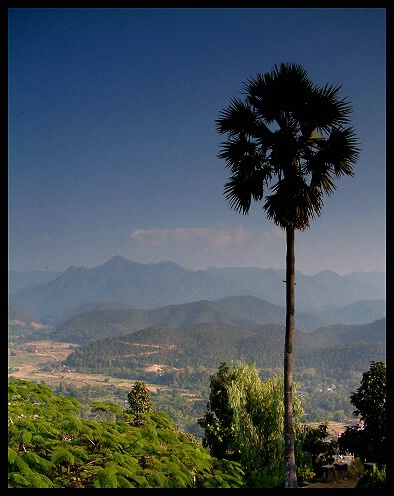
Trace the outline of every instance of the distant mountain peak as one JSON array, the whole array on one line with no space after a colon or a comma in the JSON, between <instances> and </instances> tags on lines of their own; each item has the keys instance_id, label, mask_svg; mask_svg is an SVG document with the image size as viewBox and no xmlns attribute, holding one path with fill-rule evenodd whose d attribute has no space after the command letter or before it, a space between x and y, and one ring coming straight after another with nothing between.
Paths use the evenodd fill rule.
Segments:
<instances>
[{"instance_id":1,"label":"distant mountain peak","mask_svg":"<svg viewBox=\"0 0 394 496\"><path fill-rule=\"evenodd\" d=\"M84 304L100 304L111 301L134 308L151 309L166 305L188 303L200 300L215 300L226 297L245 295L259 298L273 304L285 305L285 296L284 271L280 269L236 268L214 268L207 270L189 270L172 261L145 264L132 261L120 255L116 255L100 266L91 268L71 266L61 275L54 274L54 278L35 285L23 286L12 294L14 301L40 319L46 319L50 323L60 320L61 314L70 315ZM384 274L360 274L356 277L340 276L328 270L314 276L298 275L296 291L297 311L303 307L342 306L362 300L379 300L385 298ZM373 309L375 315L380 315L381 309ZM246 304L253 307L253 300L248 299Z\"/></svg>"},{"instance_id":2,"label":"distant mountain peak","mask_svg":"<svg viewBox=\"0 0 394 496\"><path fill-rule=\"evenodd\" d=\"M65 271L68 272L66 271L70 272L74 272L84 268L83 266L79 267L73 266L69 266L67 270Z\"/></svg>"},{"instance_id":3,"label":"distant mountain peak","mask_svg":"<svg viewBox=\"0 0 394 496\"><path fill-rule=\"evenodd\" d=\"M61 278L66 278L73 275L84 272L90 270L85 267L81 266L79 267L73 266L69 266L64 273L59 276Z\"/></svg>"},{"instance_id":4,"label":"distant mountain peak","mask_svg":"<svg viewBox=\"0 0 394 496\"><path fill-rule=\"evenodd\" d=\"M121 263L136 263L120 255L116 255L112 257L107 261L103 264L100 266L106 266Z\"/></svg>"},{"instance_id":5,"label":"distant mountain peak","mask_svg":"<svg viewBox=\"0 0 394 496\"><path fill-rule=\"evenodd\" d=\"M317 276L331 276L340 277L337 273L331 270L328 269L321 271L314 275Z\"/></svg>"}]
</instances>

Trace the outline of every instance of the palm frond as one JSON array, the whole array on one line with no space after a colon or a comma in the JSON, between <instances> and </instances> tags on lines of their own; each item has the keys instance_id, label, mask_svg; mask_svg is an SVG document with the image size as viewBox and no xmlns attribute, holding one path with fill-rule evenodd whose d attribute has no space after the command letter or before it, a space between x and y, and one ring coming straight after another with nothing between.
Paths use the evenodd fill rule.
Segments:
<instances>
[{"instance_id":1,"label":"palm frond","mask_svg":"<svg viewBox=\"0 0 394 496\"><path fill-rule=\"evenodd\" d=\"M326 150L325 150L330 162L334 168L335 176L339 177L345 174L352 176L353 174L353 166L357 161L361 150L358 145L358 141L355 135L354 129L350 126L345 128L334 128L331 133L330 136L326 142Z\"/></svg>"},{"instance_id":2,"label":"palm frond","mask_svg":"<svg viewBox=\"0 0 394 496\"><path fill-rule=\"evenodd\" d=\"M267 180L265 170L255 170L246 175L238 174L231 177L224 187L224 194L229 203L231 208L240 213L247 214L249 211L252 199L259 202L264 196L264 187Z\"/></svg>"},{"instance_id":3,"label":"palm frond","mask_svg":"<svg viewBox=\"0 0 394 496\"><path fill-rule=\"evenodd\" d=\"M302 176L296 176L291 179L287 178L279 182L272 188L274 194L267 196L263 208L266 212L268 218L273 220L276 224L283 228L291 227L295 229L304 230L310 226L309 219L313 219L316 215L320 217L321 209L323 204L321 190L312 186L308 185Z\"/></svg>"},{"instance_id":4,"label":"palm frond","mask_svg":"<svg viewBox=\"0 0 394 496\"><path fill-rule=\"evenodd\" d=\"M327 139L319 143L318 151L306 161L305 167L308 172L312 173L312 178L315 183L319 182L319 177L339 177L343 175L353 176L353 165L357 160L360 152L354 132L353 128L347 128L334 128Z\"/></svg>"},{"instance_id":5,"label":"palm frond","mask_svg":"<svg viewBox=\"0 0 394 496\"><path fill-rule=\"evenodd\" d=\"M282 124L285 115L298 114L303 106L303 102L307 100L313 88L312 84L307 77L307 73L300 65L289 63L283 63L278 66L276 64L271 72L264 75L257 74L255 78L249 78L244 85L247 95L246 100L267 123L277 122Z\"/></svg>"},{"instance_id":6,"label":"palm frond","mask_svg":"<svg viewBox=\"0 0 394 496\"><path fill-rule=\"evenodd\" d=\"M322 131L328 133L335 127L339 127L345 125L349 122L349 116L351 112L351 108L350 104L345 98L341 99L339 97L339 91L341 86L326 85L323 89L315 86L308 105L305 120L308 122L313 122L315 127L318 131Z\"/></svg>"},{"instance_id":7,"label":"palm frond","mask_svg":"<svg viewBox=\"0 0 394 496\"><path fill-rule=\"evenodd\" d=\"M217 131L221 134L228 133L230 137L235 136L241 133L244 134L251 134L254 130L256 117L249 105L236 98L233 98L230 103L229 107L220 111L219 114L219 118L215 120Z\"/></svg>"},{"instance_id":8,"label":"palm frond","mask_svg":"<svg viewBox=\"0 0 394 496\"><path fill-rule=\"evenodd\" d=\"M251 167L255 168L252 159L258 155L257 144L248 140L244 135L239 137L230 139L221 145L222 151L218 154L218 158L225 159L227 165L234 174L237 171L241 168L245 168L249 169Z\"/></svg>"}]
</instances>

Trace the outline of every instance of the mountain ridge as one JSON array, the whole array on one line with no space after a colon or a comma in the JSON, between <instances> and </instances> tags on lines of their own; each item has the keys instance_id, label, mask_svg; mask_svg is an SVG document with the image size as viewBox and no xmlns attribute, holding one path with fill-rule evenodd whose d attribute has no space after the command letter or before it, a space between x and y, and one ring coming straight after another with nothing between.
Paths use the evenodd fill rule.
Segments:
<instances>
[{"instance_id":1,"label":"mountain ridge","mask_svg":"<svg viewBox=\"0 0 394 496\"><path fill-rule=\"evenodd\" d=\"M201 300L216 300L224 297L246 295L255 296L274 304L284 305L285 299L284 271L279 269L237 268L211 269L194 271L185 269L174 262L163 262L148 264L137 263L118 255L101 265L93 268L71 266L63 273L54 279L18 289L10 298L19 307L46 322L59 324L64 315L71 316L83 305L97 305L112 302L132 308L148 310L166 305L188 303ZM325 270L321 280L319 275L307 276L296 270L296 305L300 311L303 307L336 305L341 306L362 300L385 299L385 277L383 273L373 273L371 277L375 284L368 284L368 273L356 273L356 277L340 276Z\"/></svg>"},{"instance_id":2,"label":"mountain ridge","mask_svg":"<svg viewBox=\"0 0 394 496\"><path fill-rule=\"evenodd\" d=\"M135 332L145 327L156 326L167 328L187 328L208 322L246 326L257 324L272 324L281 325L285 323L285 308L255 297L246 295L247 296L231 296L212 301L204 300L176 305L169 305L148 310L136 309L107 309L97 308L83 312L71 318L56 329L51 335L50 339L81 343L102 338ZM311 332L332 322L307 313L300 312L296 313L296 327L305 332Z\"/></svg>"}]
</instances>

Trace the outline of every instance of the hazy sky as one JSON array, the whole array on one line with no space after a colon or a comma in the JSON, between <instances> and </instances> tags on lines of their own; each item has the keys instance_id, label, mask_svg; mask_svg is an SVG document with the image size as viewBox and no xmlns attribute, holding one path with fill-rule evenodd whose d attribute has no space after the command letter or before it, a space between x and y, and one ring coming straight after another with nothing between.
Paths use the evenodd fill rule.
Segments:
<instances>
[{"instance_id":1,"label":"hazy sky","mask_svg":"<svg viewBox=\"0 0 394 496\"><path fill-rule=\"evenodd\" d=\"M336 193L325 198L321 217L311 222L311 229L296 233L296 269L308 275L327 269L342 275L357 271L386 271L386 8L160 8L64 8L9 9L8 55L9 151L8 182L9 268L15 270L65 270L70 266L98 267L116 254L140 263L173 261L189 269L231 266L285 268L285 233L266 218L261 204L255 203L247 216L231 211L222 189L230 174L223 160L216 158L225 137L217 133L214 120L233 97L242 97L243 84L249 77L270 71L275 63L291 62L303 65L313 83L342 85L340 94L352 103L352 120L362 151L352 177L338 179Z\"/></svg>"}]
</instances>

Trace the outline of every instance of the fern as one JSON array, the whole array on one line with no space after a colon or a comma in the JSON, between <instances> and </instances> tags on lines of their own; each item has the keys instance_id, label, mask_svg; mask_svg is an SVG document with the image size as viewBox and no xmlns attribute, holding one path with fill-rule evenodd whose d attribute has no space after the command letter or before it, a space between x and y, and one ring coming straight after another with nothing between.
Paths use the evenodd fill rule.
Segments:
<instances>
[{"instance_id":1,"label":"fern","mask_svg":"<svg viewBox=\"0 0 394 496\"><path fill-rule=\"evenodd\" d=\"M9 483L9 487L18 488L26 488L30 487L30 485L27 479L19 473L11 472L13 473L9 473L8 477Z\"/></svg>"},{"instance_id":2,"label":"fern","mask_svg":"<svg viewBox=\"0 0 394 496\"><path fill-rule=\"evenodd\" d=\"M170 482L166 476L161 472L160 472L155 471L151 473L149 477L147 477L149 482L150 487L170 488L171 486Z\"/></svg>"},{"instance_id":3,"label":"fern","mask_svg":"<svg viewBox=\"0 0 394 496\"><path fill-rule=\"evenodd\" d=\"M28 430L34 432L35 432L35 427L34 422L26 418L21 418L23 419L19 419L17 424L20 429L24 431Z\"/></svg>"},{"instance_id":4,"label":"fern","mask_svg":"<svg viewBox=\"0 0 394 496\"><path fill-rule=\"evenodd\" d=\"M26 475L32 474L32 471L29 466L27 462L19 455L17 455L12 464L21 474Z\"/></svg>"},{"instance_id":5,"label":"fern","mask_svg":"<svg viewBox=\"0 0 394 496\"><path fill-rule=\"evenodd\" d=\"M66 434L69 434L74 435L79 433L82 429L82 422L78 419L74 417L68 417L62 421L59 427L62 432Z\"/></svg>"},{"instance_id":6,"label":"fern","mask_svg":"<svg viewBox=\"0 0 394 496\"><path fill-rule=\"evenodd\" d=\"M15 462L17 456L18 456L17 452L10 448L8 448L8 462L12 464Z\"/></svg>"},{"instance_id":7,"label":"fern","mask_svg":"<svg viewBox=\"0 0 394 496\"><path fill-rule=\"evenodd\" d=\"M118 475L117 478L118 486L116 487L123 488L135 488L136 486L129 481L129 480L122 476Z\"/></svg>"},{"instance_id":8,"label":"fern","mask_svg":"<svg viewBox=\"0 0 394 496\"><path fill-rule=\"evenodd\" d=\"M136 470L139 467L137 459L127 454L123 455L119 453L115 452L114 457L115 460L117 464L121 467L128 469Z\"/></svg>"},{"instance_id":9,"label":"fern","mask_svg":"<svg viewBox=\"0 0 394 496\"><path fill-rule=\"evenodd\" d=\"M166 444L173 444L176 440L178 436L177 435L175 431L172 431L168 429L160 428L156 430L158 438L158 439Z\"/></svg>"},{"instance_id":10,"label":"fern","mask_svg":"<svg viewBox=\"0 0 394 496\"><path fill-rule=\"evenodd\" d=\"M75 459L74 463L77 462L82 464L83 463L91 460L91 455L86 451L86 447L81 442L81 438L80 437L74 439L69 442L67 446L67 450L73 455Z\"/></svg>"},{"instance_id":11,"label":"fern","mask_svg":"<svg viewBox=\"0 0 394 496\"><path fill-rule=\"evenodd\" d=\"M177 483L176 487L186 488L187 487L192 487L192 477L191 479L190 473L176 472L173 475Z\"/></svg>"},{"instance_id":12,"label":"fern","mask_svg":"<svg viewBox=\"0 0 394 496\"><path fill-rule=\"evenodd\" d=\"M23 431L21 437L23 443L28 443L30 442L32 437L32 433L29 431Z\"/></svg>"},{"instance_id":13,"label":"fern","mask_svg":"<svg viewBox=\"0 0 394 496\"><path fill-rule=\"evenodd\" d=\"M51 458L52 461L54 465L59 465L66 464L73 465L75 460L73 454L66 450L67 449L58 448L52 453Z\"/></svg>"},{"instance_id":14,"label":"fern","mask_svg":"<svg viewBox=\"0 0 394 496\"><path fill-rule=\"evenodd\" d=\"M20 454L21 458L26 461L31 469L37 472L48 472L49 470L53 465L53 463L46 459L45 459L30 451L27 451Z\"/></svg>"},{"instance_id":15,"label":"fern","mask_svg":"<svg viewBox=\"0 0 394 496\"><path fill-rule=\"evenodd\" d=\"M35 432L40 433L53 433L54 429L52 425L50 424L49 424L47 420L45 420L39 419L35 421Z\"/></svg>"},{"instance_id":16,"label":"fern","mask_svg":"<svg viewBox=\"0 0 394 496\"><path fill-rule=\"evenodd\" d=\"M54 484L50 479L43 475L42 474L34 473L35 474L25 476L25 479L28 484L28 487L33 488L48 488L59 487Z\"/></svg>"},{"instance_id":17,"label":"fern","mask_svg":"<svg viewBox=\"0 0 394 496\"><path fill-rule=\"evenodd\" d=\"M43 447L45 444L45 440L43 436L39 435L33 435L31 439L31 443L36 447L34 448Z\"/></svg>"},{"instance_id":18,"label":"fern","mask_svg":"<svg viewBox=\"0 0 394 496\"><path fill-rule=\"evenodd\" d=\"M109 432L103 432L102 437L103 438L101 438L103 442L107 442L110 446L117 445L117 444L119 440L119 435L118 433L114 435L113 433Z\"/></svg>"},{"instance_id":19,"label":"fern","mask_svg":"<svg viewBox=\"0 0 394 496\"><path fill-rule=\"evenodd\" d=\"M95 488L118 488L118 483L116 475L117 470L116 467L107 467L97 472L93 479L93 484Z\"/></svg>"},{"instance_id":20,"label":"fern","mask_svg":"<svg viewBox=\"0 0 394 496\"><path fill-rule=\"evenodd\" d=\"M148 484L148 482L145 476L131 473L130 472L129 477L130 479L134 481L138 484L138 487L149 487Z\"/></svg>"},{"instance_id":21,"label":"fern","mask_svg":"<svg viewBox=\"0 0 394 496\"><path fill-rule=\"evenodd\" d=\"M123 414L124 420L110 420L103 418L94 420L75 417L80 408L75 399L48 396L48 388L43 388L43 396L39 386L17 381L11 386L12 398L9 407L9 417L17 420L16 424L10 422L8 428L9 440L8 461L9 487L42 488L55 487L68 488L77 474L83 488L184 488L193 486L193 475L197 475L201 488L203 482L213 478L214 473L222 477L223 482L218 481L211 487L241 487L242 476L230 462L225 468L225 473L221 474L221 465L214 465L215 461L206 450L179 429L167 414L151 411L138 416ZM51 469L52 481L47 477ZM143 425L134 420L143 420ZM68 435L69 439L63 439L63 435ZM21 411L17 416L15 410Z\"/></svg>"},{"instance_id":22,"label":"fern","mask_svg":"<svg viewBox=\"0 0 394 496\"><path fill-rule=\"evenodd\" d=\"M150 443L158 444L159 440L158 435L156 430L153 426L149 425L143 428L141 433L145 440Z\"/></svg>"}]
</instances>

